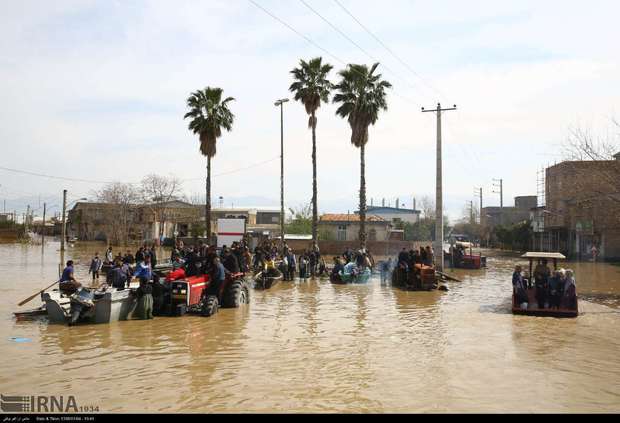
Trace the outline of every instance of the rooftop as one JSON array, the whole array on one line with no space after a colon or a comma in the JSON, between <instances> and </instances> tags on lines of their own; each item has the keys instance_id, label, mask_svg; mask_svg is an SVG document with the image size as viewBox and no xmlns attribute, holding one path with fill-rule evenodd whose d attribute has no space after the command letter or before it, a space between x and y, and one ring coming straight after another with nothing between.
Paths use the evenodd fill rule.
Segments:
<instances>
[{"instance_id":1,"label":"rooftop","mask_svg":"<svg viewBox=\"0 0 620 423\"><path fill-rule=\"evenodd\" d=\"M399 208L386 206L367 206L367 212L378 213L388 213L411 214L421 214L421 211L419 210L403 208ZM354 213L359 213L359 210Z\"/></svg>"},{"instance_id":2,"label":"rooftop","mask_svg":"<svg viewBox=\"0 0 620 423\"><path fill-rule=\"evenodd\" d=\"M361 217L357 214L325 214L320 217L320 222L359 222ZM378 223L383 222L387 223L386 220L378 216L370 214L366 216L366 222L374 222Z\"/></svg>"}]
</instances>

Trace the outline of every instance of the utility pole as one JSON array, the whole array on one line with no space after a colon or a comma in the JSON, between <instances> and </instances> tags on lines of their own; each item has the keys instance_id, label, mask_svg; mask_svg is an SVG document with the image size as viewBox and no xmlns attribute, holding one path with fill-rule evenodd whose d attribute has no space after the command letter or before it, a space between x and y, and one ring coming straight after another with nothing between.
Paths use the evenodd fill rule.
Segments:
<instances>
[{"instance_id":1,"label":"utility pole","mask_svg":"<svg viewBox=\"0 0 620 423\"><path fill-rule=\"evenodd\" d=\"M25 215L24 226L24 231L27 235L28 231L28 222L30 211L30 207L31 206L27 205L27 210Z\"/></svg>"},{"instance_id":2,"label":"utility pole","mask_svg":"<svg viewBox=\"0 0 620 423\"><path fill-rule=\"evenodd\" d=\"M44 201L43 208L43 218L42 237L42 244L43 246L45 242L45 238L46 224L45 226L46 218L46 204Z\"/></svg>"},{"instance_id":3,"label":"utility pole","mask_svg":"<svg viewBox=\"0 0 620 423\"><path fill-rule=\"evenodd\" d=\"M280 99L275 102L275 107L279 106L281 110L281 173L281 210L280 223L281 235L280 246L282 253L284 250L284 172L283 149L283 104L289 101L288 97L283 99Z\"/></svg>"},{"instance_id":4,"label":"utility pole","mask_svg":"<svg viewBox=\"0 0 620 423\"><path fill-rule=\"evenodd\" d=\"M479 197L479 222L481 226L482 224L482 215L483 201L483 197L482 188L474 188L474 195L477 197Z\"/></svg>"},{"instance_id":5,"label":"utility pole","mask_svg":"<svg viewBox=\"0 0 620 423\"><path fill-rule=\"evenodd\" d=\"M60 256L60 261L59 272L60 272L64 263L65 248L66 234L66 220L67 192L66 188L63 192L63 196L62 219L61 243L60 253L61 257Z\"/></svg>"},{"instance_id":6,"label":"utility pole","mask_svg":"<svg viewBox=\"0 0 620 423\"><path fill-rule=\"evenodd\" d=\"M442 162L441 129L441 113L447 111L456 110L456 105L450 108L446 108L442 109L440 103L438 103L436 109L426 110L422 107L422 112L435 112L437 119L437 134L436 157L436 213L435 232L434 255L436 269L443 270L443 214L442 191Z\"/></svg>"},{"instance_id":7,"label":"utility pole","mask_svg":"<svg viewBox=\"0 0 620 423\"><path fill-rule=\"evenodd\" d=\"M500 195L500 225L504 224L503 223L503 179L493 179L493 187L495 188L499 188L499 191L493 191L493 193L496 193Z\"/></svg>"},{"instance_id":8,"label":"utility pole","mask_svg":"<svg viewBox=\"0 0 620 423\"><path fill-rule=\"evenodd\" d=\"M474 202L470 200L468 203L469 203L470 219L470 224L472 224L473 225L475 223L474 218L473 203Z\"/></svg>"}]
</instances>

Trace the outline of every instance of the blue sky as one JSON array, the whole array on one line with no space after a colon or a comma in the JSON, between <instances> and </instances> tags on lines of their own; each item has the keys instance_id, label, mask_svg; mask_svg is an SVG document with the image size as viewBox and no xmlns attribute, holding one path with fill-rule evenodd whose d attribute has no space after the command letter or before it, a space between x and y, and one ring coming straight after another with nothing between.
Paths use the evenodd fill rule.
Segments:
<instances>
[{"instance_id":1,"label":"blue sky","mask_svg":"<svg viewBox=\"0 0 620 423\"><path fill-rule=\"evenodd\" d=\"M186 195L202 195L205 160L198 154L198 142L182 119L189 92L207 86L219 86L238 100L231 105L237 119L232 132L223 134L213 166L215 175L279 157L279 114L272 101L289 95L290 71L299 61L321 55L334 66L333 79L344 64L381 62L382 75L395 85L389 96L389 109L371 129L367 157L368 196L412 205L412 197L434 196L435 119L431 113L420 114L420 107L457 103L459 110L444 116L444 201L452 219L459 218L466 201L473 200L473 186L482 187L486 205L499 205L499 197L491 192L492 177L504 179L505 204L512 204L512 196L536 194L536 170L562 158L559 147L573 126L580 125L605 131L612 116L618 117L620 55L618 51L620 4L615 1L469 1L384 1L379 8L376 2L344 0L339 1L408 65L404 67L332 0L304 0L364 49L363 53L298 1L254 0L336 57L329 56L245 0L211 1L76 1L4 1L0 6L0 137L3 146L0 166L80 179L138 181L147 173L174 174L183 179ZM348 124L334 115L335 107L331 104L322 106L318 115L319 207L321 212L345 212L356 208L359 179L359 152L350 145ZM302 105L291 102L285 105L286 203L294 207L311 199L311 137ZM279 163L275 159L255 168L214 178L213 197L223 196L225 203L279 204ZM7 209L21 209L25 202L41 197L57 203L64 187L72 198L87 196L100 185L19 175L0 170L0 200L7 200Z\"/></svg>"}]
</instances>

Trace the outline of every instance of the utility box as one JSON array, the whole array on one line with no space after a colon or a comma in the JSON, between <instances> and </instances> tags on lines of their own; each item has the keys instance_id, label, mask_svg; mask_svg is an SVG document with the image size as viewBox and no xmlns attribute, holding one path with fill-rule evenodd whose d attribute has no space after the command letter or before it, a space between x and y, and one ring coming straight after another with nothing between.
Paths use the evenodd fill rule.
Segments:
<instances>
[{"instance_id":1,"label":"utility box","mask_svg":"<svg viewBox=\"0 0 620 423\"><path fill-rule=\"evenodd\" d=\"M246 220L237 218L221 218L217 220L217 249L221 248L225 245L229 247L231 246L233 242L240 242L243 238L246 232Z\"/></svg>"}]
</instances>

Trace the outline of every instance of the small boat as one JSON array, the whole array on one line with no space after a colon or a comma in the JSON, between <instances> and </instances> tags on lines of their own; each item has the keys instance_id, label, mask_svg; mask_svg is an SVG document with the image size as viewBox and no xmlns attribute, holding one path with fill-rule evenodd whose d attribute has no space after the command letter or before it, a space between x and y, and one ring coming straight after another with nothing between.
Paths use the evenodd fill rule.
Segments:
<instances>
[{"instance_id":1,"label":"small boat","mask_svg":"<svg viewBox=\"0 0 620 423\"><path fill-rule=\"evenodd\" d=\"M51 323L73 324L78 322L99 323L109 323L113 321L126 320L130 319L132 314L136 307L138 301L132 294L132 289L119 289L108 287L103 290L81 287L76 293L69 295L62 293L57 289L41 294L42 299L45 303L48 318Z\"/></svg>"},{"instance_id":2,"label":"small boat","mask_svg":"<svg viewBox=\"0 0 620 423\"><path fill-rule=\"evenodd\" d=\"M576 289L574 294L574 298L568 298L563 296L559 308L538 308L538 303L536 297L536 289L533 283L530 283L527 290L527 302L523 302L519 303L514 288L512 296L512 313L520 315L546 316L551 317L578 317L578 299ZM553 259L554 270L557 270L557 260L567 259L562 253L536 252L525 252L521 257L529 260L529 275L533 280L533 274L532 269L534 260Z\"/></svg>"},{"instance_id":3,"label":"small boat","mask_svg":"<svg viewBox=\"0 0 620 423\"><path fill-rule=\"evenodd\" d=\"M372 272L370 268L366 267L360 272L357 267L355 263L352 262L345 265L344 270L339 272L336 274L331 273L330 278L330 282L334 284L363 284L368 282L372 276Z\"/></svg>"},{"instance_id":4,"label":"small boat","mask_svg":"<svg viewBox=\"0 0 620 423\"><path fill-rule=\"evenodd\" d=\"M254 276L255 282L255 289L269 289L280 281L283 277L283 273L276 269L272 269L268 276L262 271Z\"/></svg>"}]
</instances>

